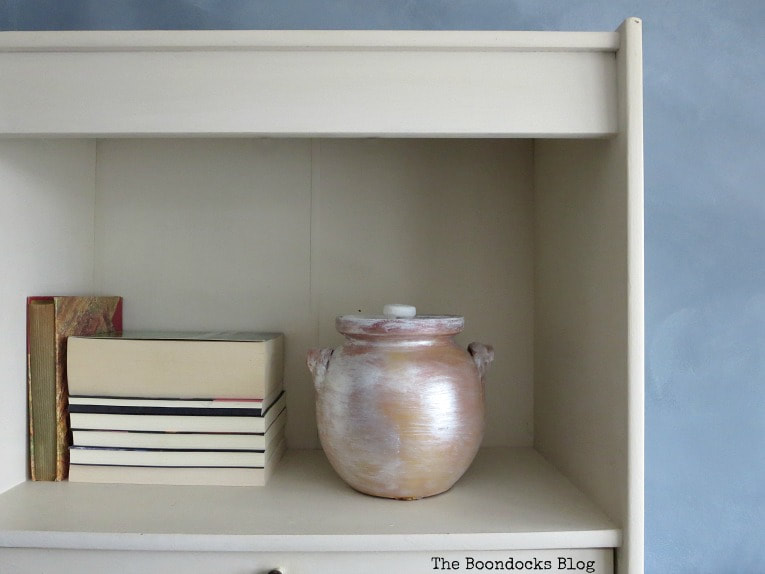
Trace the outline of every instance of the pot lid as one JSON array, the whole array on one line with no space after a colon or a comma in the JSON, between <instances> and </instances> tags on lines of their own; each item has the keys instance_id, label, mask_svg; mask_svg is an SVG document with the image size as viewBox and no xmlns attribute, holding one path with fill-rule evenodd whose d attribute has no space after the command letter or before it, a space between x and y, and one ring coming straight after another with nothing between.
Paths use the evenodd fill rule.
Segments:
<instances>
[{"instance_id":1,"label":"pot lid","mask_svg":"<svg viewBox=\"0 0 765 574\"><path fill-rule=\"evenodd\" d=\"M396 304L389 304L384 306L383 313L379 315L345 315L336 317L336 328L341 334L356 335L409 335L414 336L453 335L462 331L464 327L464 317L455 315L417 315L415 307L410 305Z\"/></svg>"}]
</instances>

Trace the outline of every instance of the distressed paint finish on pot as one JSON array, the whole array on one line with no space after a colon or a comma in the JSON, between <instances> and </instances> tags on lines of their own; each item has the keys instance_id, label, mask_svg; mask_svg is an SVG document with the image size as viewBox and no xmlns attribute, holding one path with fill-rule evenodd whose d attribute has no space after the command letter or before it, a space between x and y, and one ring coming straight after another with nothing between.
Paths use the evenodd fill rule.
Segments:
<instances>
[{"instance_id":1,"label":"distressed paint finish on pot","mask_svg":"<svg viewBox=\"0 0 765 574\"><path fill-rule=\"evenodd\" d=\"M337 319L336 326L346 337L346 343L334 350L326 349L309 351L308 360L317 391L317 419L321 443L330 462L340 476L355 489L368 494L389 498L414 499L435 495L449 489L469 467L481 443L484 427L484 397L482 375L494 356L491 347L473 343L469 353L455 345L452 336L461 331L464 321L460 316L403 318L344 316Z\"/></svg>"}]
</instances>

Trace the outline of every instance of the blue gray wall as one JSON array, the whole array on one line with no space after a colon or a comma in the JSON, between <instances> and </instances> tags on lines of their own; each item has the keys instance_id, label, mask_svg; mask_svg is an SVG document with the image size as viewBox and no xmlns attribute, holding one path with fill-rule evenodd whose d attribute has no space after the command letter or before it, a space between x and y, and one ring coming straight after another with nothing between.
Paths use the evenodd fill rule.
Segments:
<instances>
[{"instance_id":1,"label":"blue gray wall","mask_svg":"<svg viewBox=\"0 0 765 574\"><path fill-rule=\"evenodd\" d=\"M0 29L142 29L317 28L613 30L629 15L644 19L647 321L646 488L646 571L651 574L678 573L765 573L765 32L765 3L761 0L647 0L641 3L622 0L387 0L241 0L5 0L0 3Z\"/></svg>"}]
</instances>

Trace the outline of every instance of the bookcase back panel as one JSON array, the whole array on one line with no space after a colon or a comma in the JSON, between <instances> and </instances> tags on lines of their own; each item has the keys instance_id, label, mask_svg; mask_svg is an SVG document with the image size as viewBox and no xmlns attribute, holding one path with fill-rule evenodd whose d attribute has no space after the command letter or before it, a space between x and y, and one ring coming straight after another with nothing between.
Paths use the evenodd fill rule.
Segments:
<instances>
[{"instance_id":1,"label":"bookcase back panel","mask_svg":"<svg viewBox=\"0 0 765 574\"><path fill-rule=\"evenodd\" d=\"M466 331L457 339L462 346L475 339L494 344L498 353L487 384L488 419L486 444L530 445L532 438L533 351L532 178L533 142L529 140L263 139L100 140L97 151L95 235L96 289L123 294L126 328L159 329L247 329L278 330L286 333L285 383L288 390L288 438L292 446L315 447L314 392L304 355L309 347L338 345L342 338L334 331L334 316L349 313L379 313L386 302L415 304L422 313L456 313L466 316Z\"/></svg>"},{"instance_id":2,"label":"bookcase back panel","mask_svg":"<svg viewBox=\"0 0 765 574\"><path fill-rule=\"evenodd\" d=\"M486 384L487 408L486 445L529 445L531 437L533 337L532 191L531 187L533 144L530 140L421 140L395 141L375 140L321 140L316 144L314 168L313 283L319 311L319 335L322 345L337 346L343 339L334 329L334 317L339 314L380 313L385 302L401 302L415 305L421 314L459 314L465 317L465 331L456 338L462 347L475 340L495 345L496 353Z\"/></svg>"},{"instance_id":3,"label":"bookcase back panel","mask_svg":"<svg viewBox=\"0 0 765 574\"><path fill-rule=\"evenodd\" d=\"M88 141L1 140L0 145L0 245L3 273L0 287L0 389L3 399L0 403L0 442L3 452L0 468L0 491L25 479L27 464L26 355L26 296L78 294L91 292L93 277L93 248L94 142Z\"/></svg>"},{"instance_id":4,"label":"bookcase back panel","mask_svg":"<svg viewBox=\"0 0 765 574\"><path fill-rule=\"evenodd\" d=\"M310 303L311 144L309 140L230 140L105 140L98 143L96 242L96 286L103 291L117 290L124 296L125 328L172 330L260 330L286 333L285 385L288 390L291 432L301 437L301 444L314 438L316 426L311 424L312 390L303 358L306 349L316 344L316 325Z\"/></svg>"}]
</instances>

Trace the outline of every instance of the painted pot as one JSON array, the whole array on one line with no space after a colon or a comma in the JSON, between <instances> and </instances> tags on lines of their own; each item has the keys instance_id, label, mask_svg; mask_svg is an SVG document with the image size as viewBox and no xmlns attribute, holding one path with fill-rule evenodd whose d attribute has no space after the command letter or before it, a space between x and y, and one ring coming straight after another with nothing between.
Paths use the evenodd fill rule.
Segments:
<instances>
[{"instance_id":1,"label":"painted pot","mask_svg":"<svg viewBox=\"0 0 765 574\"><path fill-rule=\"evenodd\" d=\"M358 491L375 496L400 499L416 499L439 494L451 488L467 469L478 451L484 433L484 374L493 357L492 346L472 342L466 351L456 345L452 338L464 328L464 318L457 316L416 316L413 306L389 305L382 316L347 315L336 318L336 329L345 336L345 344L335 349L316 349L309 351L307 361L316 387L316 415L321 444L331 464L341 478Z\"/></svg>"}]
</instances>

